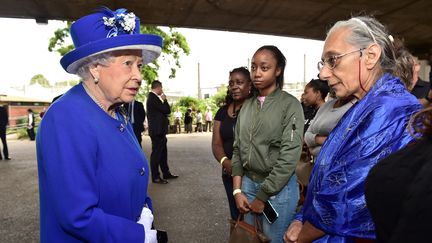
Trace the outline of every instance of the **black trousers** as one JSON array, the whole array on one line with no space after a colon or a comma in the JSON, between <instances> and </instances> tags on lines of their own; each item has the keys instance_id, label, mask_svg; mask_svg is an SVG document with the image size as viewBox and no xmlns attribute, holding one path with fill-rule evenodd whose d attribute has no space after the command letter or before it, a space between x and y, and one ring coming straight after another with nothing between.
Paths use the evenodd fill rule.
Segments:
<instances>
[{"instance_id":1,"label":"black trousers","mask_svg":"<svg viewBox=\"0 0 432 243\"><path fill-rule=\"evenodd\" d=\"M27 129L28 137L29 135L30 140L33 140L31 141L35 140L35 135L34 128L30 128L32 129Z\"/></svg>"},{"instance_id":2,"label":"black trousers","mask_svg":"<svg viewBox=\"0 0 432 243\"><path fill-rule=\"evenodd\" d=\"M0 129L0 136L3 146L3 152L4 158L8 158L9 157L7 144L6 139L6 127L1 126ZM0 155L0 159L2 159L1 153Z\"/></svg>"},{"instance_id":3,"label":"black trousers","mask_svg":"<svg viewBox=\"0 0 432 243\"><path fill-rule=\"evenodd\" d=\"M136 137L140 146L141 148L142 146L142 131L135 126L133 126L133 130Z\"/></svg>"},{"instance_id":4,"label":"black trousers","mask_svg":"<svg viewBox=\"0 0 432 243\"><path fill-rule=\"evenodd\" d=\"M160 167L163 175L164 177L170 174L170 173L167 161L167 140L166 135L154 135L149 137L151 137L152 146L152 150L150 160L152 179L154 180L160 177L159 168Z\"/></svg>"},{"instance_id":5,"label":"black trousers","mask_svg":"<svg viewBox=\"0 0 432 243\"><path fill-rule=\"evenodd\" d=\"M206 123L205 127L206 127L205 131L213 132L212 131L212 121L206 121Z\"/></svg>"},{"instance_id":6,"label":"black trousers","mask_svg":"<svg viewBox=\"0 0 432 243\"><path fill-rule=\"evenodd\" d=\"M177 132L178 130L178 133L181 133L181 124L180 119L175 119L174 124L176 128L176 134Z\"/></svg>"}]
</instances>

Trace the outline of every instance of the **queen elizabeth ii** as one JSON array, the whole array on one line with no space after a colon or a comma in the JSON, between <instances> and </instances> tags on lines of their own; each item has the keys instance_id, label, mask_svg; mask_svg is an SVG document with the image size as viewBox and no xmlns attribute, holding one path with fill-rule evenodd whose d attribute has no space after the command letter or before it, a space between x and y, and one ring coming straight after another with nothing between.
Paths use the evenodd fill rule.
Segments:
<instances>
[{"instance_id":1,"label":"queen elizabeth ii","mask_svg":"<svg viewBox=\"0 0 432 243\"><path fill-rule=\"evenodd\" d=\"M161 55L162 37L139 33L140 26L139 19L132 13L124 9L114 11L104 8L97 12L78 19L71 27L71 35L76 48L61 59L61 65L69 73L76 74L83 80L53 103L46 113L38 131L37 140L37 151L40 197L40 242L156 242L156 231L151 228L153 218L151 201L147 194L149 170L146 159L135 137L127 116L121 109L121 104L131 102L137 94L142 81L141 68Z\"/></svg>"}]
</instances>

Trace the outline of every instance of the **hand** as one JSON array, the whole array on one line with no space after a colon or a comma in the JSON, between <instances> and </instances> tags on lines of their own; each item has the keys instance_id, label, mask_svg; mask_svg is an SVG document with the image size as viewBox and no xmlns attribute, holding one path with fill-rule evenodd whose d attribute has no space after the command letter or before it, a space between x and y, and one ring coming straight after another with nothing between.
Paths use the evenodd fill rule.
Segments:
<instances>
[{"instance_id":1,"label":"hand","mask_svg":"<svg viewBox=\"0 0 432 243\"><path fill-rule=\"evenodd\" d=\"M157 230L148 230L150 231L145 231L145 239L144 243L157 243Z\"/></svg>"},{"instance_id":2,"label":"hand","mask_svg":"<svg viewBox=\"0 0 432 243\"><path fill-rule=\"evenodd\" d=\"M223 168L226 173L230 175L232 174L232 164L230 159L225 159L225 160L222 165L223 165Z\"/></svg>"},{"instance_id":3,"label":"hand","mask_svg":"<svg viewBox=\"0 0 432 243\"><path fill-rule=\"evenodd\" d=\"M302 228L302 222L298 221L299 220L294 220L290 225L284 235L284 242L287 243L296 243L298 239L299 234Z\"/></svg>"},{"instance_id":4,"label":"hand","mask_svg":"<svg viewBox=\"0 0 432 243\"><path fill-rule=\"evenodd\" d=\"M146 233L150 231L153 223L154 217L150 209L146 207L145 206L142 210L140 217L140 219L136 222L143 225Z\"/></svg>"},{"instance_id":5,"label":"hand","mask_svg":"<svg viewBox=\"0 0 432 243\"><path fill-rule=\"evenodd\" d=\"M240 213L244 214L250 211L250 206L246 197L243 193L238 193L234 196L236 203L236 205L240 212Z\"/></svg>"},{"instance_id":6,"label":"hand","mask_svg":"<svg viewBox=\"0 0 432 243\"><path fill-rule=\"evenodd\" d=\"M160 96L163 100L166 100L166 96L163 92Z\"/></svg>"},{"instance_id":7,"label":"hand","mask_svg":"<svg viewBox=\"0 0 432 243\"><path fill-rule=\"evenodd\" d=\"M265 203L264 202L260 200L255 198L251 204L250 203L250 207L251 211L257 214L261 214L263 212L265 205Z\"/></svg>"},{"instance_id":8,"label":"hand","mask_svg":"<svg viewBox=\"0 0 432 243\"><path fill-rule=\"evenodd\" d=\"M321 135L316 135L315 138L315 142L320 145L323 145L324 143L327 138L327 136Z\"/></svg>"}]
</instances>

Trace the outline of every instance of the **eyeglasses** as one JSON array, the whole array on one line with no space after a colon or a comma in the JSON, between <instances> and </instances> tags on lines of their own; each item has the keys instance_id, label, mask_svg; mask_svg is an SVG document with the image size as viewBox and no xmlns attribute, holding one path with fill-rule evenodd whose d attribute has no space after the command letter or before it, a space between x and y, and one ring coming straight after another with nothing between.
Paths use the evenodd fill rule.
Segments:
<instances>
[{"instance_id":1,"label":"eyeglasses","mask_svg":"<svg viewBox=\"0 0 432 243\"><path fill-rule=\"evenodd\" d=\"M323 69L324 65L328 65L326 66L331 70L335 68L337 64L338 59L339 59L345 56L353 53L360 52L360 56L362 55L361 51L362 51L366 48L360 48L360 49L346 53L329 57L323 60L318 62L317 65L318 70L320 71Z\"/></svg>"}]
</instances>

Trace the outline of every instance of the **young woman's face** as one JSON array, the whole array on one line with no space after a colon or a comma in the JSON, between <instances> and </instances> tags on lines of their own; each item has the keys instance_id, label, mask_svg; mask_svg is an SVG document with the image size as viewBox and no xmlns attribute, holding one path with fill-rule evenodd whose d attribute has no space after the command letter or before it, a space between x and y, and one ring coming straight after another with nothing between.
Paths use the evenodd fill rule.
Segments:
<instances>
[{"instance_id":1,"label":"young woman's face","mask_svg":"<svg viewBox=\"0 0 432 243\"><path fill-rule=\"evenodd\" d=\"M230 74L229 87L228 85L229 92L234 101L238 101L246 99L249 95L251 88L251 82L249 81L249 77L246 77L243 73L239 72L235 72Z\"/></svg>"},{"instance_id":2,"label":"young woman's face","mask_svg":"<svg viewBox=\"0 0 432 243\"><path fill-rule=\"evenodd\" d=\"M307 106L316 106L318 101L320 97L320 92L316 91L311 87L306 86L304 90L304 92L302 96L303 100L303 103Z\"/></svg>"},{"instance_id":3,"label":"young woman's face","mask_svg":"<svg viewBox=\"0 0 432 243\"><path fill-rule=\"evenodd\" d=\"M252 59L251 72L251 77L254 85L259 91L261 95L267 95L277 87L276 79L281 74L281 69L277 65L277 61L272 52L264 49L264 50L257 51L254 55Z\"/></svg>"},{"instance_id":4,"label":"young woman's face","mask_svg":"<svg viewBox=\"0 0 432 243\"><path fill-rule=\"evenodd\" d=\"M143 65L142 52L139 50L129 50L127 51L119 51L108 65L97 65L94 71L93 75L99 79L99 82L97 86L102 97L107 104L110 105L118 103L129 103L133 101L139 90L142 81L141 70Z\"/></svg>"}]
</instances>

